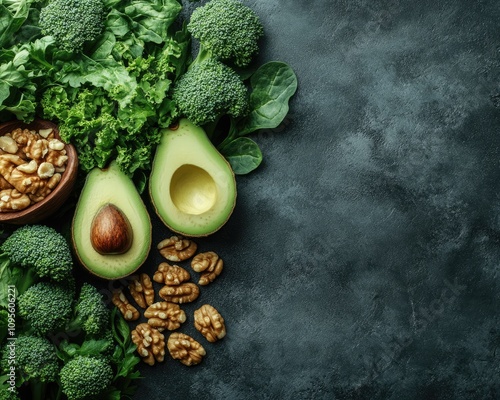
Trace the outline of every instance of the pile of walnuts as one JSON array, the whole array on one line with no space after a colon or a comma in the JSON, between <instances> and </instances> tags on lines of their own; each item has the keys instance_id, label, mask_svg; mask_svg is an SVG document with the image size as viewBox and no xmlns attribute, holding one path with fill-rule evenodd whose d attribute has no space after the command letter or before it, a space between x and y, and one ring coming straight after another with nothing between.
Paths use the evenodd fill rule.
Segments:
<instances>
[{"instance_id":1,"label":"pile of walnuts","mask_svg":"<svg viewBox=\"0 0 500 400\"><path fill-rule=\"evenodd\" d=\"M145 273L132 276L128 288L128 293L134 300L138 307L142 309L147 322L139 323L131 333L132 339L142 360L149 365L164 361L166 346L171 356L187 366L199 364L206 352L202 345L190 336L179 332L172 332L165 343L164 331L177 330L187 319L185 311L179 305L195 301L200 293L199 286L208 285L219 276L223 268L223 261L216 253L211 251L196 254L197 246L192 240L176 236L172 236L160 242L157 247L161 255L169 262L181 262L191 258L191 268L200 274L198 283L190 282L191 274L185 268L166 262L160 263L152 278ZM211 343L223 338L226 334L225 322L220 313L211 304L204 304L194 312L194 327ZM127 321L137 321L141 316L141 312L129 301L123 287L114 291L112 301ZM163 285L158 292L161 301L155 302L156 294L153 285L153 281Z\"/></svg>"},{"instance_id":2,"label":"pile of walnuts","mask_svg":"<svg viewBox=\"0 0 500 400\"><path fill-rule=\"evenodd\" d=\"M53 129L32 130L18 128L0 137L0 212L20 211L35 203L39 202L49 195L61 181L62 174L65 170L68 160L64 143L55 137L55 133Z\"/></svg>"}]
</instances>

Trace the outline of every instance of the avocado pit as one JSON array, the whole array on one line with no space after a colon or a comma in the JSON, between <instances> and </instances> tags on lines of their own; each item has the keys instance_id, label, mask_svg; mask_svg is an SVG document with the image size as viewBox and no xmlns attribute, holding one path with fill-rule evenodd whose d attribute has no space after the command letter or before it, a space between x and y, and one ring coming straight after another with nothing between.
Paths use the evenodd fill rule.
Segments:
<instances>
[{"instance_id":1,"label":"avocado pit","mask_svg":"<svg viewBox=\"0 0 500 400\"><path fill-rule=\"evenodd\" d=\"M97 212L92 221L90 233L90 237L91 243L95 251L102 255L122 254L128 251L132 245L133 233L129 220L121 210L111 203L107 203Z\"/></svg>"}]
</instances>

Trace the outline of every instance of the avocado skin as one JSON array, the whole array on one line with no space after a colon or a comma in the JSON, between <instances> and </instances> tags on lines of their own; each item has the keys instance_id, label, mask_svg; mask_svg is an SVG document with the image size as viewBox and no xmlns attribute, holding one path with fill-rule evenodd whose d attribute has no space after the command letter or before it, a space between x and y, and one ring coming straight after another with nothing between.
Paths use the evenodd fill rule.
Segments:
<instances>
[{"instance_id":1,"label":"avocado skin","mask_svg":"<svg viewBox=\"0 0 500 400\"><path fill-rule=\"evenodd\" d=\"M163 131L162 139L156 150L149 182L149 193L153 207L160 220L173 232L188 237L206 237L218 231L229 219L236 205L237 193L235 175L229 163L219 152L207 136L204 130L187 119L183 118L179 120L177 125ZM184 183L183 180L185 176L189 177Z\"/></svg>"},{"instance_id":2,"label":"avocado skin","mask_svg":"<svg viewBox=\"0 0 500 400\"><path fill-rule=\"evenodd\" d=\"M78 200L72 222L71 235L74 252L79 263L92 274L101 278L110 280L123 278L130 275L143 265L147 258L151 248L152 238L152 226L149 214L141 197L131 179L123 173L115 162L111 162L107 168L103 169L96 168L89 172ZM94 217L106 204L113 204L121 210L130 222L130 226L133 232L133 239L130 248L122 254L99 254L93 247L91 243L91 228Z\"/></svg>"}]
</instances>

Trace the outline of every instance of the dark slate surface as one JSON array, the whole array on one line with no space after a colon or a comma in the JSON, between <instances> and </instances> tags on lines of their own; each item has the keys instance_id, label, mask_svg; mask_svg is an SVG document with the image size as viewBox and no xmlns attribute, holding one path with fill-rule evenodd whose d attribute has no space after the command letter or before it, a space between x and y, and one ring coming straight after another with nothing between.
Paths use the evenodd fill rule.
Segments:
<instances>
[{"instance_id":1,"label":"dark slate surface","mask_svg":"<svg viewBox=\"0 0 500 400\"><path fill-rule=\"evenodd\" d=\"M500 183L499 179L500 109L495 107L495 98L500 92L500 5L497 0L470 1L422 0L248 0L262 18L267 32L260 59L288 61L298 75L300 87L291 104L290 114L281 128L254 136L262 148L266 160L255 173L238 179L239 201L230 222L217 234L199 241L200 248L218 252L226 262L225 272L212 285L204 288L197 303L184 306L189 319L180 330L193 336L205 346L208 354L200 366L189 368L169 358L161 366L141 368L145 376L136 399L206 400L273 399L490 399L500 398L500 327L499 322L500 264ZM205 302L217 307L227 321L227 338L211 345L194 329L192 311ZM167 231L155 219L155 243L167 236ZM144 270L154 270L160 258L154 253Z\"/></svg>"}]
</instances>

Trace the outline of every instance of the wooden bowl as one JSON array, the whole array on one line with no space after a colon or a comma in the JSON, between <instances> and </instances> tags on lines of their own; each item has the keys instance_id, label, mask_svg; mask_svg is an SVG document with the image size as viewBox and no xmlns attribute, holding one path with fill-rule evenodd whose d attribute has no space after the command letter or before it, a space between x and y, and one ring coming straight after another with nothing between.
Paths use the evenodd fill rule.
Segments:
<instances>
[{"instance_id":1,"label":"wooden bowl","mask_svg":"<svg viewBox=\"0 0 500 400\"><path fill-rule=\"evenodd\" d=\"M17 225L37 223L47 218L59 209L69 197L76 181L78 170L78 158L76 150L73 145L66 144L65 148L67 153L68 159L65 171L62 174L61 180L48 196L41 201L33 204L22 210L14 212L0 212L0 223ZM49 121L39 119L35 119L32 123L27 124L21 121L11 121L0 125L0 137L17 128L28 129L37 131L41 129L53 128L56 138L60 139L59 132L57 125Z\"/></svg>"}]
</instances>

